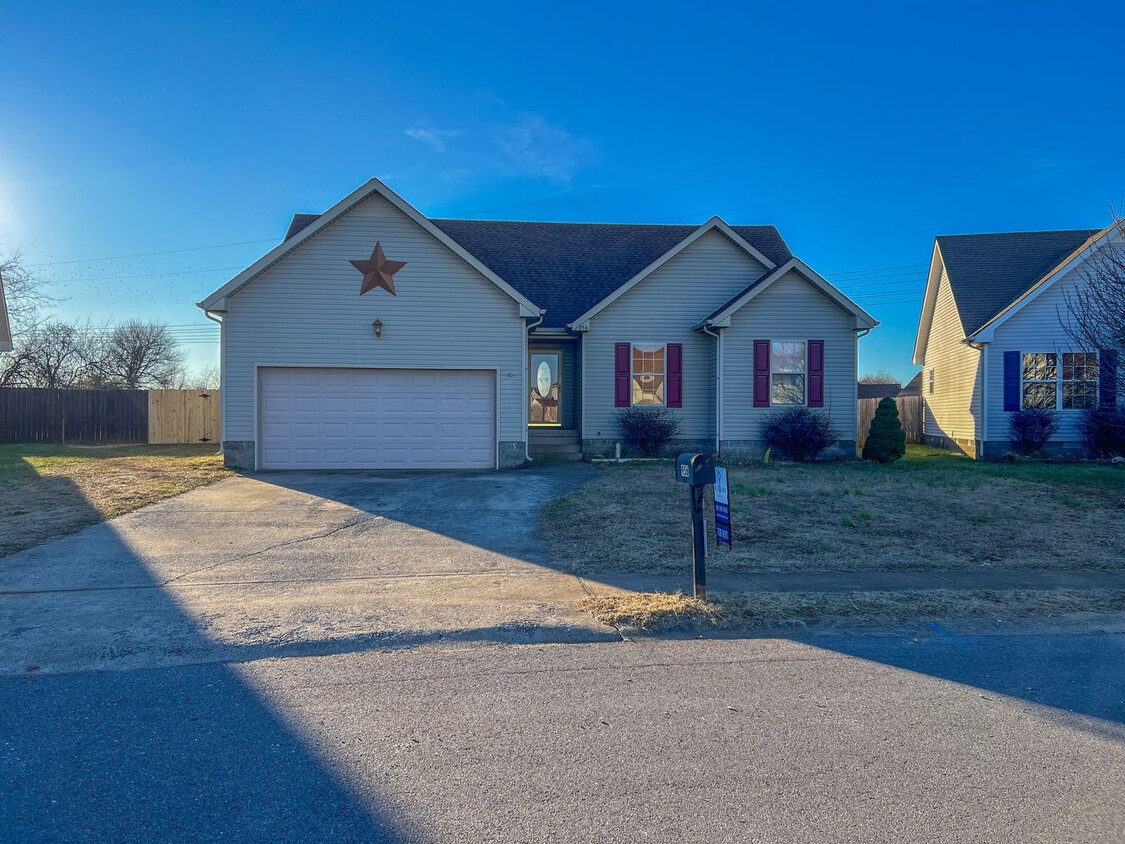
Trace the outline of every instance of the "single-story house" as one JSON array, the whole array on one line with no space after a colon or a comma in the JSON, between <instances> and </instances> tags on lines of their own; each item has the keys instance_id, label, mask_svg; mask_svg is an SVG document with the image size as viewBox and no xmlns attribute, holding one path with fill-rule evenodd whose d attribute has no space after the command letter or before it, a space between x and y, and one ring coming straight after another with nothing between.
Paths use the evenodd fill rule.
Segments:
<instances>
[{"instance_id":1,"label":"single-story house","mask_svg":"<svg viewBox=\"0 0 1125 844\"><path fill-rule=\"evenodd\" d=\"M760 426L776 409L806 405L830 414L840 437L836 451L855 456L857 339L878 322L796 257L773 226L731 226L716 217L701 226L588 224L428 219L379 181L371 180L324 213L296 215L283 241L197 305L221 326L222 440L228 465L245 468L505 468L541 458L613 455L622 438L616 414L630 406L665 407L679 417L681 431L671 450L698 450L731 455L762 451Z\"/></svg>"},{"instance_id":2,"label":"single-story house","mask_svg":"<svg viewBox=\"0 0 1125 844\"><path fill-rule=\"evenodd\" d=\"M925 440L928 444L961 451L971 456L999 456L1010 450L1010 414L1025 408L1045 408L1059 412L1059 430L1049 446L1052 450L1078 450L1082 446L1078 425L1084 410L1117 406L1118 354L1116 349L1082 348L1072 339L1063 322L1069 320L1068 302L1085 280L1089 260L1103 248L1120 248L1121 231L1114 225L1101 230L1090 229L965 235L936 237L913 358L921 367Z\"/></svg>"}]
</instances>

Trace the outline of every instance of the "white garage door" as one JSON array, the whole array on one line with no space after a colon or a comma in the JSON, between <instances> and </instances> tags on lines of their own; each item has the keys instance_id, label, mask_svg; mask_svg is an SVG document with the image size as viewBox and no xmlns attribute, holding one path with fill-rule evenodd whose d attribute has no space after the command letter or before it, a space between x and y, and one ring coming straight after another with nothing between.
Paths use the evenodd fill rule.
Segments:
<instances>
[{"instance_id":1,"label":"white garage door","mask_svg":"<svg viewBox=\"0 0 1125 844\"><path fill-rule=\"evenodd\" d=\"M450 370L269 368L261 370L261 467L271 469L404 469L491 468L495 467L495 372Z\"/></svg>"}]
</instances>

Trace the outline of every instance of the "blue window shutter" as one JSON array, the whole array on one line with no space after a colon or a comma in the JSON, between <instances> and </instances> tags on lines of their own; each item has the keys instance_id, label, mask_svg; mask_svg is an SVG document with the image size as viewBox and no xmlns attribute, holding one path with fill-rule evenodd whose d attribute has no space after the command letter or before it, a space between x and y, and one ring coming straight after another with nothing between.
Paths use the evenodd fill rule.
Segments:
<instances>
[{"instance_id":1,"label":"blue window shutter","mask_svg":"<svg viewBox=\"0 0 1125 844\"><path fill-rule=\"evenodd\" d=\"M1020 410L1020 351L1004 351L1004 412L1014 412Z\"/></svg>"},{"instance_id":2,"label":"blue window shutter","mask_svg":"<svg viewBox=\"0 0 1125 844\"><path fill-rule=\"evenodd\" d=\"M1118 356L1116 350L1104 349L1099 352L1099 407L1104 410L1111 410L1115 408L1117 403Z\"/></svg>"}]
</instances>

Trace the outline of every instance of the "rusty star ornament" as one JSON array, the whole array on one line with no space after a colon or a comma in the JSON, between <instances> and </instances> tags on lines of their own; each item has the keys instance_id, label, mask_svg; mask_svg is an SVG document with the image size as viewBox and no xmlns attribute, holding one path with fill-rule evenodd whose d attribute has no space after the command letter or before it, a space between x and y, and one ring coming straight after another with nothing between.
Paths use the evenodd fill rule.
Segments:
<instances>
[{"instance_id":1,"label":"rusty star ornament","mask_svg":"<svg viewBox=\"0 0 1125 844\"><path fill-rule=\"evenodd\" d=\"M360 296L377 287L387 290L391 295L397 295L393 280L393 275L407 264L405 262L387 260L379 242L375 246L370 259L364 260L350 260L351 264L363 274Z\"/></svg>"}]
</instances>

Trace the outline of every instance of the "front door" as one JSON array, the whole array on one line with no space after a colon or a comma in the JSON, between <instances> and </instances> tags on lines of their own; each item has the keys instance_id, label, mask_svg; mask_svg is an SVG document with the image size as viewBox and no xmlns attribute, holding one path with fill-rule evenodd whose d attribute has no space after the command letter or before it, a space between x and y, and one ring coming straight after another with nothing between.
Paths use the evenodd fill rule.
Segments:
<instances>
[{"instance_id":1,"label":"front door","mask_svg":"<svg viewBox=\"0 0 1125 844\"><path fill-rule=\"evenodd\" d=\"M560 410L561 398L561 354L557 352L532 352L530 356L529 379L529 399L530 403L529 424L533 426L561 426Z\"/></svg>"}]
</instances>

